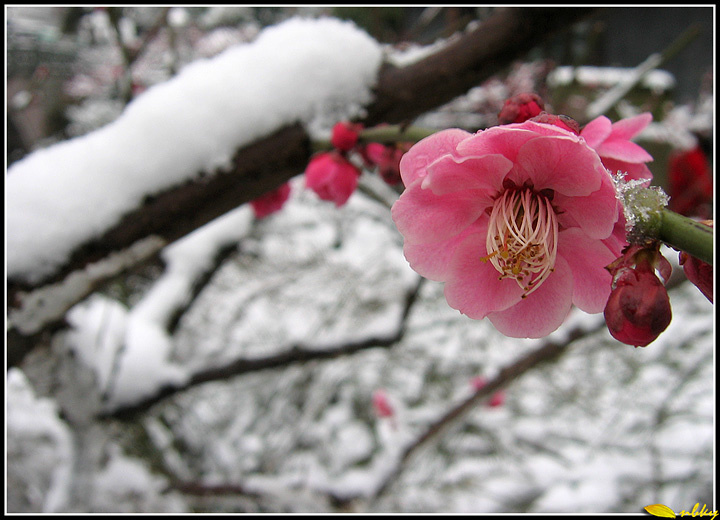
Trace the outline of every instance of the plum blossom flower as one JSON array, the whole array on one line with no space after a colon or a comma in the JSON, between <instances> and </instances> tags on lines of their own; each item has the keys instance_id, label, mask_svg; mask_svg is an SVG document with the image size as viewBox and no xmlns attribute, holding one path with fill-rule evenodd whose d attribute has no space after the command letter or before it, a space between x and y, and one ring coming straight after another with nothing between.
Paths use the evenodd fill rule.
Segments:
<instances>
[{"instance_id":1,"label":"plum blossom flower","mask_svg":"<svg viewBox=\"0 0 720 520\"><path fill-rule=\"evenodd\" d=\"M368 167L372 167L376 166L378 175L389 185L395 185L401 182L399 167L400 160L413 143L400 142L394 145L388 146L378 143L369 143L361 149L361 154L365 163Z\"/></svg>"},{"instance_id":2,"label":"plum blossom flower","mask_svg":"<svg viewBox=\"0 0 720 520\"><path fill-rule=\"evenodd\" d=\"M614 175L619 171L625 173L627 180L652 179L652 173L645 163L653 160L652 156L639 145L630 140L645 129L652 120L652 116L649 112L612 123L606 116L600 116L586 124L579 133L585 140L587 144L597 152L606 168Z\"/></svg>"},{"instance_id":3,"label":"plum blossom flower","mask_svg":"<svg viewBox=\"0 0 720 520\"><path fill-rule=\"evenodd\" d=\"M444 130L420 141L405 154L400 163L400 172L406 189L391 209L393 220L404 238L404 254L412 268L427 278L445 283L444 292L448 304L473 319L488 318L500 332L513 337L544 337L560 326L574 304L588 313L602 312L610 292L611 276L604 268L617 257L602 240L612 237L620 212L612 179L597 153L578 136L555 125L527 121L523 123L498 126L472 134L459 129Z\"/></svg>"},{"instance_id":4,"label":"plum blossom flower","mask_svg":"<svg viewBox=\"0 0 720 520\"><path fill-rule=\"evenodd\" d=\"M318 195L320 199L334 202L338 208L345 204L356 188L358 183L358 178L361 172L341 154L335 151L318 153L311 159L306 169L305 175L306 187L313 190Z\"/></svg>"},{"instance_id":5,"label":"plum blossom flower","mask_svg":"<svg viewBox=\"0 0 720 520\"><path fill-rule=\"evenodd\" d=\"M265 217L280 210L288 199L291 192L291 188L288 182L278 188L267 193L251 201L251 206L255 214L256 218L260 219Z\"/></svg>"}]
</instances>

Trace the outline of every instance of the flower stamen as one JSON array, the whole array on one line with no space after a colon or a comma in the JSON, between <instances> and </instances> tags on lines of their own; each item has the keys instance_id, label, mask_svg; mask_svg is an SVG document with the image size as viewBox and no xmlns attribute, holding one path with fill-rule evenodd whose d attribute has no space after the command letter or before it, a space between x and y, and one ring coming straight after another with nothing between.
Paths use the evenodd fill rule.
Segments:
<instances>
[{"instance_id":1,"label":"flower stamen","mask_svg":"<svg viewBox=\"0 0 720 520\"><path fill-rule=\"evenodd\" d=\"M499 279L514 278L523 291L523 299L535 291L553 271L557 254L558 222L549 198L528 188L506 190L495 202L490 215L486 246L488 255L481 258L483 262L490 261L500 274Z\"/></svg>"}]
</instances>

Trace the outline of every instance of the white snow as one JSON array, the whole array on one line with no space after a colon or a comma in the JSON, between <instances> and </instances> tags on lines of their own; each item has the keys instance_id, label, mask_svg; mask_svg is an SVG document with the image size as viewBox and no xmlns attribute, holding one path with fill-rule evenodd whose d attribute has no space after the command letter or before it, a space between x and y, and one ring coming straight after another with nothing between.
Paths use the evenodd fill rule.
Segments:
<instances>
[{"instance_id":1,"label":"white snow","mask_svg":"<svg viewBox=\"0 0 720 520\"><path fill-rule=\"evenodd\" d=\"M7 373L6 386L7 403L6 414L6 433L8 465L11 473L22 476L22 482L13 482L16 492L21 489L31 501L41 496L42 512L51 513L60 511L68 507L67 499L71 482L72 461L74 455L70 431L66 424L59 418L57 408L53 400L36 396L32 386L23 372L12 367ZM22 465L20 474L12 470L19 460Z\"/></svg>"},{"instance_id":2,"label":"white snow","mask_svg":"<svg viewBox=\"0 0 720 520\"><path fill-rule=\"evenodd\" d=\"M210 173L226 165L236 149L298 120L312 126L319 119L338 119L350 117L369 101L382 56L381 45L350 23L329 18L313 19L294 18L264 30L254 42L231 47L216 57L187 64L175 78L151 88L130 103L119 119L94 132L39 150L9 167L6 180L7 276L34 282L63 264L75 246L102 234L126 213L140 205L145 196L176 186L204 172Z\"/></svg>"},{"instance_id":3,"label":"white snow","mask_svg":"<svg viewBox=\"0 0 720 520\"><path fill-rule=\"evenodd\" d=\"M116 301L97 294L69 310L67 318L72 327L68 340L83 361L95 371L99 388L106 394L106 406L110 409L120 405L131 404L151 395L165 385L175 386L184 383L189 375L187 368L174 364L170 358L172 350L172 339L166 329L174 311L188 301L194 281L212 267L213 256L224 246L235 243L248 232L253 218L251 208L244 205L192 233L168 247L161 253L166 265L164 273L138 303L131 310Z\"/></svg>"}]
</instances>

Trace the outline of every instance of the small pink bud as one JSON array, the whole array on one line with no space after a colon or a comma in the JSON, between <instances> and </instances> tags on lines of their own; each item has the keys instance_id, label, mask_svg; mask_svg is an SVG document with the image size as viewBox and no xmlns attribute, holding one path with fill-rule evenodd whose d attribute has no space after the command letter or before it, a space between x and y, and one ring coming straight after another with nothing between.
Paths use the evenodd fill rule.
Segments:
<instances>
[{"instance_id":1,"label":"small pink bud","mask_svg":"<svg viewBox=\"0 0 720 520\"><path fill-rule=\"evenodd\" d=\"M332 201L339 207L344 205L357 187L360 170L352 164L337 151L317 153L310 161L305 171L306 187L313 190L322 200Z\"/></svg>"},{"instance_id":2,"label":"small pink bud","mask_svg":"<svg viewBox=\"0 0 720 520\"><path fill-rule=\"evenodd\" d=\"M497 407L503 405L505 401L505 393L502 389L494 393L493 393L485 404L489 407ZM475 391L479 391L481 389L487 384L487 380L481 376L477 376L471 379L471 385Z\"/></svg>"},{"instance_id":3,"label":"small pink bud","mask_svg":"<svg viewBox=\"0 0 720 520\"><path fill-rule=\"evenodd\" d=\"M332 128L331 143L337 150L344 152L348 152L358 143L359 135L363 128L362 124L356 124L348 122L339 122Z\"/></svg>"},{"instance_id":4,"label":"small pink bud","mask_svg":"<svg viewBox=\"0 0 720 520\"><path fill-rule=\"evenodd\" d=\"M544 103L539 95L532 93L521 93L506 100L503 107L498 115L498 124L521 123L540 114L544 109Z\"/></svg>"},{"instance_id":5,"label":"small pink bud","mask_svg":"<svg viewBox=\"0 0 720 520\"><path fill-rule=\"evenodd\" d=\"M372 398L372 402L374 411L377 416L383 418L390 417L394 416L394 410L390 404L388 397L384 390L376 390L373 394Z\"/></svg>"},{"instance_id":6,"label":"small pink bud","mask_svg":"<svg viewBox=\"0 0 720 520\"><path fill-rule=\"evenodd\" d=\"M287 182L280 187L261 196L251 201L250 203L254 211L256 218L263 218L280 210L288 199L291 191L291 187Z\"/></svg>"}]
</instances>

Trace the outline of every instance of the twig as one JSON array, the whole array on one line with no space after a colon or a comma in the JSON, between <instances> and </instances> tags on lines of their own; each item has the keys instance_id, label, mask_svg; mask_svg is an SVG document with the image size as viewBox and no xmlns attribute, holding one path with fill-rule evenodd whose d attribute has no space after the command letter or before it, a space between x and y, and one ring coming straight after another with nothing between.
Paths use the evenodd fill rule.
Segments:
<instances>
[{"instance_id":1,"label":"twig","mask_svg":"<svg viewBox=\"0 0 720 520\"><path fill-rule=\"evenodd\" d=\"M181 386L168 386L161 389L155 394L140 402L106 411L101 413L100 417L111 417L121 419L129 419L167 398L180 392L204 383L229 379L246 373L278 368L294 364L326 359L332 359L353 354L362 350L372 348L390 348L405 336L407 319L425 279L419 277L417 283L406 293L402 312L397 330L389 336L372 337L320 349L300 344L296 344L275 355L256 359L238 359L222 366L201 370L194 374L187 383Z\"/></svg>"},{"instance_id":2,"label":"twig","mask_svg":"<svg viewBox=\"0 0 720 520\"><path fill-rule=\"evenodd\" d=\"M602 321L590 329L579 326L569 331L567 338L563 342L550 341L501 370L497 376L475 392L469 397L440 417L428 426L425 432L404 449L394 470L389 473L370 499L375 500L387 492L407 465L410 460L420 449L441 436L451 428L456 425L471 411L491 395L539 364L546 362L555 361L568 350L569 345L579 338L602 329L606 324Z\"/></svg>"},{"instance_id":3,"label":"twig","mask_svg":"<svg viewBox=\"0 0 720 520\"><path fill-rule=\"evenodd\" d=\"M670 59L699 35L700 29L698 25L694 25L685 31L663 51L660 53L652 53L648 58L635 68L634 68L630 77L609 90L588 106L587 111L587 119L591 120L599 116L608 112L614 106L651 71L655 69Z\"/></svg>"}]
</instances>

